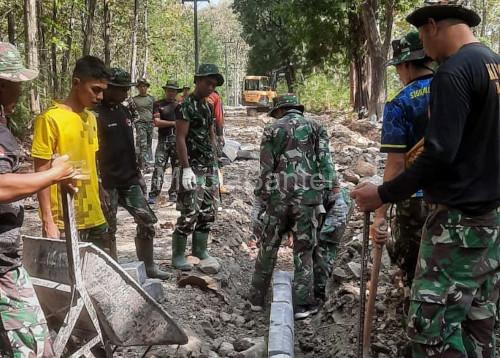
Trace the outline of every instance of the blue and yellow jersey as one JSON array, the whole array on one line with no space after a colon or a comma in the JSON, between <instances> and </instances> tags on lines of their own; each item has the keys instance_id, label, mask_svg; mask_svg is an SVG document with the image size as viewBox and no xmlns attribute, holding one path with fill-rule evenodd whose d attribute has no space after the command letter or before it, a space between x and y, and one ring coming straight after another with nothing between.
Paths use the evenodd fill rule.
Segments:
<instances>
[{"instance_id":1,"label":"blue and yellow jersey","mask_svg":"<svg viewBox=\"0 0 500 358\"><path fill-rule=\"evenodd\" d=\"M429 116L430 85L432 80L432 75L428 75L415 80L402 89L394 99L385 105L381 139L381 152L406 153L424 136Z\"/></svg>"}]
</instances>

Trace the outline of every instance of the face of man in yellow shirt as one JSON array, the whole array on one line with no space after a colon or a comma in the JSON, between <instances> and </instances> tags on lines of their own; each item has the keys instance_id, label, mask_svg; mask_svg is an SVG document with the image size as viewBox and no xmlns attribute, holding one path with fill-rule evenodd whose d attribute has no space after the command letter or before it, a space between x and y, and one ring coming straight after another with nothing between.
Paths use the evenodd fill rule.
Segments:
<instances>
[{"instance_id":1,"label":"face of man in yellow shirt","mask_svg":"<svg viewBox=\"0 0 500 358\"><path fill-rule=\"evenodd\" d=\"M103 98L103 94L107 87L107 80L103 79L83 78L73 77L73 90L78 100L83 107L88 108L92 108L96 105L101 102Z\"/></svg>"}]
</instances>

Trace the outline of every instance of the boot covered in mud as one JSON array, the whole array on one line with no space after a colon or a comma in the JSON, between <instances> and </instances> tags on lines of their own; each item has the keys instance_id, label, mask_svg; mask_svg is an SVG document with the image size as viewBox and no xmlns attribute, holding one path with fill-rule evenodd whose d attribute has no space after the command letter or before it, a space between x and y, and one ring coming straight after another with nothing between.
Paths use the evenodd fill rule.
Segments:
<instances>
[{"instance_id":1,"label":"boot covered in mud","mask_svg":"<svg viewBox=\"0 0 500 358\"><path fill-rule=\"evenodd\" d=\"M173 267L182 271L189 271L192 269L192 265L186 260L185 255L185 251L187 243L187 238L185 235L181 234L176 231L172 235L172 265Z\"/></svg>"},{"instance_id":2,"label":"boot covered in mud","mask_svg":"<svg viewBox=\"0 0 500 358\"><path fill-rule=\"evenodd\" d=\"M170 278L170 274L164 271L160 270L154 262L153 257L153 239L140 239L136 238L135 240L136 250L137 256L139 260L144 262L146 270L146 273L149 278L156 278L164 280Z\"/></svg>"}]
</instances>

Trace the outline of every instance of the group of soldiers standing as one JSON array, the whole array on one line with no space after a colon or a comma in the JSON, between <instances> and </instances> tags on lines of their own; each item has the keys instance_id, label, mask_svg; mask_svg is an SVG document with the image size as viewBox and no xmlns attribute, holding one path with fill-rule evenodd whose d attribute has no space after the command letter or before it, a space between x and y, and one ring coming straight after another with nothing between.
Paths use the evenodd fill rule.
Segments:
<instances>
[{"instance_id":1,"label":"group of soldiers standing","mask_svg":"<svg viewBox=\"0 0 500 358\"><path fill-rule=\"evenodd\" d=\"M138 96L146 97L127 102L129 90L134 84L127 72L119 68L107 68L98 57L85 56L77 60L73 73L70 92L63 101L56 101L35 119L31 154L34 160L35 174L13 174L19 166L21 155L17 142L8 129L9 118L21 93L21 83L36 78L37 72L24 68L18 51L12 44L0 43L0 94L2 122L0 126L0 165L1 169L0 212L1 221L0 250L0 356L33 357L54 357L45 319L28 276L21 263L22 252L19 232L23 222L23 207L16 201L37 192L44 237L64 239L64 220L59 190L61 185L70 185L74 192L75 219L80 240L93 243L116 259L117 210L120 205L129 212L137 224L135 242L137 258L145 263L147 276L166 280L170 275L158 268L153 259L153 242L157 217L148 203L146 187L141 166L147 162L147 145L143 156L137 156L134 140L133 127L148 134L149 128L141 122L140 116L152 111L154 119L148 123L159 128L156 164L149 199L156 198L161 189L166 162L165 153L169 155L171 166L176 169L173 181L180 216L173 235L172 250L172 266L177 269L190 270L192 266L185 261L186 237L193 235L192 254L202 260L218 261L207 253L207 244L211 226L215 219L218 198L217 143L223 143L223 138L216 138L214 126L214 97L208 98L224 81L216 65L202 64L194 77L195 87L192 93L185 93L180 104L175 99L180 90L174 82L167 82L165 99L154 103L143 89ZM152 109L142 108L147 105L152 104Z\"/></svg>"},{"instance_id":2,"label":"group of soldiers standing","mask_svg":"<svg viewBox=\"0 0 500 358\"><path fill-rule=\"evenodd\" d=\"M349 194L362 212L376 211L371 233L375 245L388 244L391 259L402 269L405 285L411 288L406 314L407 330L411 343L409 357L495 357L495 328L500 285L500 161L500 56L476 40L471 29L482 21L464 0L428 0L406 19L419 30L393 42L393 59L387 64L394 65L404 88L385 108L380 151L388 153L382 186L363 182ZM193 269L185 254L189 236L192 240L192 255L213 262L207 246L211 228L216 218L219 195L218 148L224 145L223 119L218 118L220 98L214 97L215 89L225 82L216 65L201 64L194 77L195 87L191 94L187 88L180 102L176 98L181 90L173 80L164 85L165 98L156 102L147 92L150 83L142 79L136 84L140 94L127 101L129 89L135 85L127 72L119 68L108 69L97 57L84 56L75 63L69 95L61 102L55 102L35 119L32 149L36 173L15 174L22 154L7 124L21 92L21 83L35 78L38 73L24 68L18 50L10 44L0 42L0 355L20 357L52 357L53 353L46 323L28 276L21 263L20 229L23 222L23 207L16 201L37 192L44 237L64 238L63 221L58 184L75 178L75 217L80 240L94 243L116 259L117 206L125 208L137 222L136 247L137 257L145 263L148 276L166 279L170 276L155 265L153 256L156 216L151 207L160 194L167 162L173 169L169 198L180 213L172 238L172 267L181 270ZM260 157L260 172L255 190L256 201L251 214L259 248L248 299L251 310L262 311L283 236L292 235L295 272L293 288L295 319L303 319L317 312L319 302L326 299L325 286L334 265L337 249L351 210L351 199L337 178L325 128L307 117L295 94L277 96L269 115L276 120L263 130ZM152 127L158 128L158 139L152 183L148 194L143 175L151 162ZM389 203L396 203L396 219L392 227L394 241L389 239L387 219Z\"/></svg>"}]
</instances>

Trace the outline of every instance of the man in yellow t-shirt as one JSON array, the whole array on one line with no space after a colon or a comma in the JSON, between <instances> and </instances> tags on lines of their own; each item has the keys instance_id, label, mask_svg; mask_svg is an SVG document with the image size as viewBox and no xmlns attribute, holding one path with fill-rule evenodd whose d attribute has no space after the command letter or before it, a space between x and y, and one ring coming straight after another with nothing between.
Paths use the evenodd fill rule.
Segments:
<instances>
[{"instance_id":1,"label":"man in yellow t-shirt","mask_svg":"<svg viewBox=\"0 0 500 358\"><path fill-rule=\"evenodd\" d=\"M102 100L102 94L107 85L109 74L103 62L98 58L91 56L84 56L76 62L72 78L72 87L68 96L62 103L55 103L35 119L32 153L36 172L50 168L51 162L57 155L68 155L72 164L81 171L86 178L77 182L78 191L75 196L75 214L77 227L81 241L89 241L104 249L109 249L109 244L107 240L107 225L101 207L95 155L99 148L98 143L96 118L87 108L93 107ZM60 238L63 228L62 206L57 185L52 186L38 193L42 223L42 234L47 237L54 238Z\"/></svg>"}]
</instances>

